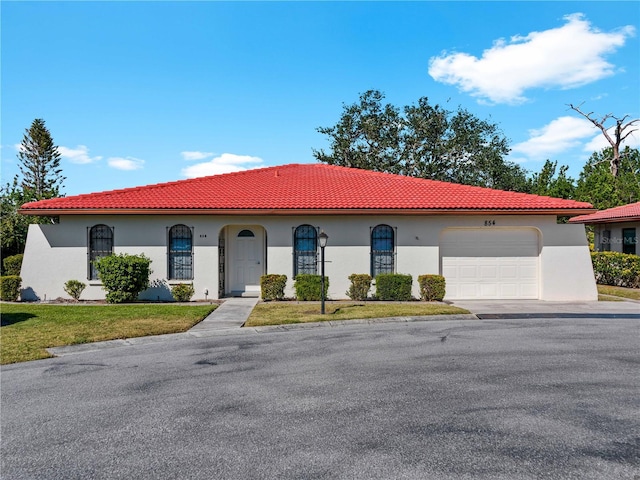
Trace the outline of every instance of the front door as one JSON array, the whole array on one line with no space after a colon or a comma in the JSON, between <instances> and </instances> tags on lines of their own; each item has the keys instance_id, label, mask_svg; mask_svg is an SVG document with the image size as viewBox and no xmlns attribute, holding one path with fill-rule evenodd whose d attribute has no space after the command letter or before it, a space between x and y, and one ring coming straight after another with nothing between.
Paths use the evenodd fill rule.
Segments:
<instances>
[{"instance_id":1,"label":"front door","mask_svg":"<svg viewBox=\"0 0 640 480\"><path fill-rule=\"evenodd\" d=\"M230 281L229 290L232 295L251 294L259 294L260 290L260 278L263 273L263 231L261 227L251 226L247 227L234 227L230 228L230 239L232 247L230 254Z\"/></svg>"}]
</instances>

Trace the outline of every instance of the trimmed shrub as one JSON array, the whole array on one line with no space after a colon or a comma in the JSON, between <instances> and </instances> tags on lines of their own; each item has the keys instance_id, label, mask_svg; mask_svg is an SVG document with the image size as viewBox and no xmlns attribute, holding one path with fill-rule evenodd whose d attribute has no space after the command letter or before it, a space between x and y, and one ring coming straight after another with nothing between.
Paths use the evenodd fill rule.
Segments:
<instances>
[{"instance_id":1,"label":"trimmed shrub","mask_svg":"<svg viewBox=\"0 0 640 480\"><path fill-rule=\"evenodd\" d=\"M420 295L422 300L429 301L442 301L445 295L446 287L445 279L442 275L428 274L426 275L422 275L418 277L418 282L420 289Z\"/></svg>"},{"instance_id":2,"label":"trimmed shrub","mask_svg":"<svg viewBox=\"0 0 640 480\"><path fill-rule=\"evenodd\" d=\"M180 302L189 302L195 293L195 290L193 284L177 284L171 287L171 293L175 301Z\"/></svg>"},{"instance_id":3,"label":"trimmed shrub","mask_svg":"<svg viewBox=\"0 0 640 480\"><path fill-rule=\"evenodd\" d=\"M22 280L20 276L14 275L9 275L0 277L0 299L3 301L14 301L18 300Z\"/></svg>"},{"instance_id":4,"label":"trimmed shrub","mask_svg":"<svg viewBox=\"0 0 640 480\"><path fill-rule=\"evenodd\" d=\"M412 287L412 276L403 274L380 274L376 276L376 299L387 301L408 301L412 299L411 293Z\"/></svg>"},{"instance_id":5,"label":"trimmed shrub","mask_svg":"<svg viewBox=\"0 0 640 480\"><path fill-rule=\"evenodd\" d=\"M77 280L70 280L65 283L64 288L65 292L69 295L75 300L77 301L79 300L83 290L86 288L86 284L81 282Z\"/></svg>"},{"instance_id":6,"label":"trimmed shrub","mask_svg":"<svg viewBox=\"0 0 640 480\"><path fill-rule=\"evenodd\" d=\"M360 301L367 300L369 291L371 286L372 278L369 274L351 274L348 278L351 282L349 289L346 293L347 296L353 300Z\"/></svg>"},{"instance_id":7,"label":"trimmed shrub","mask_svg":"<svg viewBox=\"0 0 640 480\"><path fill-rule=\"evenodd\" d=\"M3 271L3 275L10 276L20 276L21 272L21 267L23 259L23 254L16 254L18 255L9 256L2 260Z\"/></svg>"},{"instance_id":8,"label":"trimmed shrub","mask_svg":"<svg viewBox=\"0 0 640 480\"><path fill-rule=\"evenodd\" d=\"M286 285L287 275L271 274L266 275L262 275L260 279L261 291L261 297L263 301L281 300L284 299L284 292Z\"/></svg>"},{"instance_id":9,"label":"trimmed shrub","mask_svg":"<svg viewBox=\"0 0 640 480\"><path fill-rule=\"evenodd\" d=\"M606 252L592 252L591 256L596 282L599 284L635 288L640 288L640 256L616 252L608 251Z\"/></svg>"},{"instance_id":10,"label":"trimmed shrub","mask_svg":"<svg viewBox=\"0 0 640 480\"><path fill-rule=\"evenodd\" d=\"M149 277L151 273L150 266L151 260L143 255L116 254L101 258L94 263L98 271L99 277L103 285L102 288L107 291L106 300L110 303L116 303L131 302L137 299L140 292L144 291L149 285Z\"/></svg>"},{"instance_id":11,"label":"trimmed shrub","mask_svg":"<svg viewBox=\"0 0 640 480\"><path fill-rule=\"evenodd\" d=\"M321 300L321 275L305 274L298 274L295 278L294 286L297 300L304 301L317 301ZM329 284L329 279L325 275L324 288L324 297L326 300Z\"/></svg>"}]
</instances>

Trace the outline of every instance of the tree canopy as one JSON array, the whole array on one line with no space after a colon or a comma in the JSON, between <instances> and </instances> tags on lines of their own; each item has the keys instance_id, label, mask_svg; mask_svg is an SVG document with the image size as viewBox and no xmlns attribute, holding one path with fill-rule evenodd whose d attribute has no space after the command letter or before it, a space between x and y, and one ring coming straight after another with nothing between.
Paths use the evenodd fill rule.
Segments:
<instances>
[{"instance_id":1,"label":"tree canopy","mask_svg":"<svg viewBox=\"0 0 640 480\"><path fill-rule=\"evenodd\" d=\"M626 147L620 152L620 160L616 177L611 173L610 163L613 153L611 147L598 152L593 153L580 174L577 183L575 199L590 202L595 208L605 209L640 201L640 150Z\"/></svg>"},{"instance_id":2,"label":"tree canopy","mask_svg":"<svg viewBox=\"0 0 640 480\"><path fill-rule=\"evenodd\" d=\"M528 180L528 184L527 193L567 199L574 199L576 187L574 178L567 176L568 166L561 166L558 170L558 162L547 160L540 171L532 174Z\"/></svg>"},{"instance_id":3,"label":"tree canopy","mask_svg":"<svg viewBox=\"0 0 640 480\"><path fill-rule=\"evenodd\" d=\"M324 163L486 187L521 191L526 189L526 172L517 164L504 160L509 151L508 142L496 124L478 118L463 108L451 111L437 105L431 105L426 97L419 98L417 104L405 106L401 109L390 104L383 104L384 95L379 90L370 90L361 95L358 103L343 106L343 112L337 124L331 127L319 127L317 131L327 136L330 142L330 152L313 149L314 158Z\"/></svg>"}]
</instances>

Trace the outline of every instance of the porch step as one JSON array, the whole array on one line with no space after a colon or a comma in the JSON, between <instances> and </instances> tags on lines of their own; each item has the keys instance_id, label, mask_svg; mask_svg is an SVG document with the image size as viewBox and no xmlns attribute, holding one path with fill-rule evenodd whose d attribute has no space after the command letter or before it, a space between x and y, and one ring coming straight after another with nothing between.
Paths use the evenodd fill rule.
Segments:
<instances>
[{"instance_id":1,"label":"porch step","mask_svg":"<svg viewBox=\"0 0 640 480\"><path fill-rule=\"evenodd\" d=\"M260 296L260 292L258 291L234 291L230 292L229 297L250 298L259 298Z\"/></svg>"}]
</instances>

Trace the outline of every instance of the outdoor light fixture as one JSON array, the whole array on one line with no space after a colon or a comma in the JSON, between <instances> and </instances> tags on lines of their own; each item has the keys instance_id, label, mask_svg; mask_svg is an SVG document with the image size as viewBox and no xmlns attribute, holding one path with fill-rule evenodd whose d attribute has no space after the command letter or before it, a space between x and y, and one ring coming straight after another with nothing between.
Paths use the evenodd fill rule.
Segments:
<instances>
[{"instance_id":1,"label":"outdoor light fixture","mask_svg":"<svg viewBox=\"0 0 640 480\"><path fill-rule=\"evenodd\" d=\"M319 235L319 243L321 248L325 248L327 243L328 237L328 236L324 231L320 231L322 232Z\"/></svg>"},{"instance_id":2,"label":"outdoor light fixture","mask_svg":"<svg viewBox=\"0 0 640 480\"><path fill-rule=\"evenodd\" d=\"M328 236L324 231L321 231L318 237L321 251L321 314L325 314L325 261L324 250L327 244Z\"/></svg>"}]
</instances>

